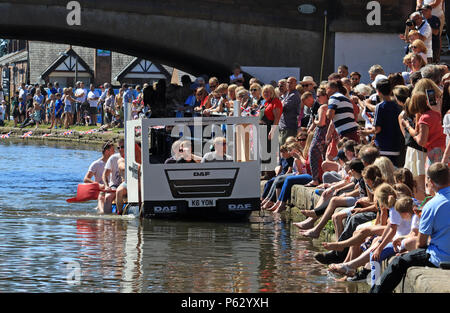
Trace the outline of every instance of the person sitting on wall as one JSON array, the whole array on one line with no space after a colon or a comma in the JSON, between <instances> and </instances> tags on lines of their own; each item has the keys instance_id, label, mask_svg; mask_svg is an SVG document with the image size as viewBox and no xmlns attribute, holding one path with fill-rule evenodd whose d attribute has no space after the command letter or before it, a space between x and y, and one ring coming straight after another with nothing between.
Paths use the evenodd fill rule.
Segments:
<instances>
[{"instance_id":1,"label":"person sitting on wall","mask_svg":"<svg viewBox=\"0 0 450 313\"><path fill-rule=\"evenodd\" d=\"M232 157L226 154L227 146L226 139L223 137L215 137L213 141L214 146L214 150L213 152L209 152L204 155L201 161L201 163L211 162L226 161L232 161Z\"/></svg>"}]
</instances>

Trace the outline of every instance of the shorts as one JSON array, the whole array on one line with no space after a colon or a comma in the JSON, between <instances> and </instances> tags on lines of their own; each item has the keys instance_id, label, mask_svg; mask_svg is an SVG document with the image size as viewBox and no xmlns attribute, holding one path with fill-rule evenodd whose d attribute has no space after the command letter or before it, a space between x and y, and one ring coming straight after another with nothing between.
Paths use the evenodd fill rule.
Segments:
<instances>
[{"instance_id":1,"label":"shorts","mask_svg":"<svg viewBox=\"0 0 450 313\"><path fill-rule=\"evenodd\" d=\"M82 103L80 107L81 107L81 110L89 110L90 105L88 104L90 103L85 102L83 103Z\"/></svg>"},{"instance_id":2,"label":"shorts","mask_svg":"<svg viewBox=\"0 0 450 313\"><path fill-rule=\"evenodd\" d=\"M88 111L90 115L98 114L97 113L97 107L89 107Z\"/></svg>"},{"instance_id":3,"label":"shorts","mask_svg":"<svg viewBox=\"0 0 450 313\"><path fill-rule=\"evenodd\" d=\"M419 176L424 175L426 174L425 170L427 154L428 153L409 147L408 146L406 152L404 168L408 169L412 172L413 176Z\"/></svg>"},{"instance_id":4,"label":"shorts","mask_svg":"<svg viewBox=\"0 0 450 313\"><path fill-rule=\"evenodd\" d=\"M346 204L347 207L353 207L358 199L359 198L353 197L345 197L347 203Z\"/></svg>"},{"instance_id":5,"label":"shorts","mask_svg":"<svg viewBox=\"0 0 450 313\"><path fill-rule=\"evenodd\" d=\"M119 186L119 187L123 187L123 188L127 189L127 185L126 182L122 182Z\"/></svg>"},{"instance_id":6,"label":"shorts","mask_svg":"<svg viewBox=\"0 0 450 313\"><path fill-rule=\"evenodd\" d=\"M82 103L80 102L76 102L76 111L80 111L81 109Z\"/></svg>"},{"instance_id":7,"label":"shorts","mask_svg":"<svg viewBox=\"0 0 450 313\"><path fill-rule=\"evenodd\" d=\"M40 111L36 111L33 115L33 119L37 122L40 122L41 120L41 116L40 112L41 113Z\"/></svg>"},{"instance_id":8,"label":"shorts","mask_svg":"<svg viewBox=\"0 0 450 313\"><path fill-rule=\"evenodd\" d=\"M352 210L356 207L353 206L345 208L338 212L341 213L346 213L347 215L347 217L351 217L352 213Z\"/></svg>"}]
</instances>

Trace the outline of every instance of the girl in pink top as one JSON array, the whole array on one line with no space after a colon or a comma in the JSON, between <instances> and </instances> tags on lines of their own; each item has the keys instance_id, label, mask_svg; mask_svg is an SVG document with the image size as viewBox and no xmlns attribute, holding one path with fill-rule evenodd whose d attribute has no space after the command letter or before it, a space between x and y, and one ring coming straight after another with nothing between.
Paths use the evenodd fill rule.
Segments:
<instances>
[{"instance_id":1,"label":"girl in pink top","mask_svg":"<svg viewBox=\"0 0 450 313\"><path fill-rule=\"evenodd\" d=\"M445 147L445 137L443 130L440 113L430 108L426 94L422 92L415 92L407 104L407 109L410 114L416 115L416 127L414 130L411 126L405 119L402 123L406 130L416 141L420 145L427 149L427 161L425 165L425 172L431 164L441 161Z\"/></svg>"}]
</instances>

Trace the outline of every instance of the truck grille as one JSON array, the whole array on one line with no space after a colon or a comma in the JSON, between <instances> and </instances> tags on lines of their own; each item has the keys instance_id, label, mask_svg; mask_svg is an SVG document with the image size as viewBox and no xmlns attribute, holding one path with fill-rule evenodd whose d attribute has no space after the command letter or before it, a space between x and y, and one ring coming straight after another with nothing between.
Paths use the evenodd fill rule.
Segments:
<instances>
[{"instance_id":1,"label":"truck grille","mask_svg":"<svg viewBox=\"0 0 450 313\"><path fill-rule=\"evenodd\" d=\"M229 197L232 193L234 185L239 169L237 168L228 168L226 169L213 169L191 170L165 170L166 175L173 198L204 198Z\"/></svg>"}]
</instances>

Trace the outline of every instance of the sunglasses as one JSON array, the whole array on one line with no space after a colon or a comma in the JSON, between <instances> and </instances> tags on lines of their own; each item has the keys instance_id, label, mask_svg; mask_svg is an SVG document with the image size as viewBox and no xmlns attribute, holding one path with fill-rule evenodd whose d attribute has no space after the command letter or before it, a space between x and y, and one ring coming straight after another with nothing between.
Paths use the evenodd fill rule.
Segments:
<instances>
[{"instance_id":1,"label":"sunglasses","mask_svg":"<svg viewBox=\"0 0 450 313\"><path fill-rule=\"evenodd\" d=\"M297 138L297 141L306 141L306 138Z\"/></svg>"},{"instance_id":2,"label":"sunglasses","mask_svg":"<svg viewBox=\"0 0 450 313\"><path fill-rule=\"evenodd\" d=\"M216 85L210 85L210 88L216 88L218 86Z\"/></svg>"},{"instance_id":3,"label":"sunglasses","mask_svg":"<svg viewBox=\"0 0 450 313\"><path fill-rule=\"evenodd\" d=\"M411 48L419 48L416 46L411 46Z\"/></svg>"},{"instance_id":4,"label":"sunglasses","mask_svg":"<svg viewBox=\"0 0 450 313\"><path fill-rule=\"evenodd\" d=\"M124 148L123 144L122 146L118 146L117 149L124 149Z\"/></svg>"},{"instance_id":5,"label":"sunglasses","mask_svg":"<svg viewBox=\"0 0 450 313\"><path fill-rule=\"evenodd\" d=\"M257 89L251 89L251 92L255 92L259 90Z\"/></svg>"}]
</instances>

